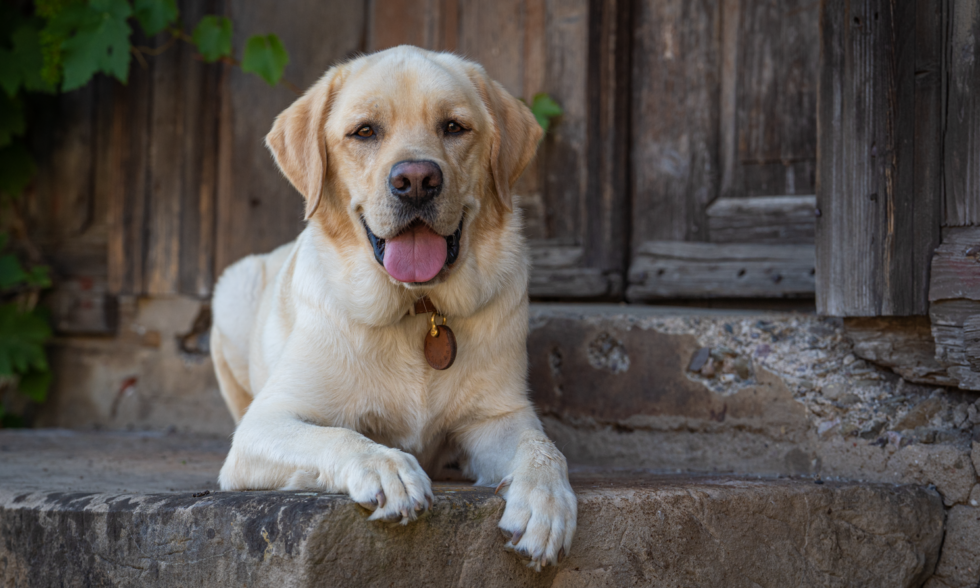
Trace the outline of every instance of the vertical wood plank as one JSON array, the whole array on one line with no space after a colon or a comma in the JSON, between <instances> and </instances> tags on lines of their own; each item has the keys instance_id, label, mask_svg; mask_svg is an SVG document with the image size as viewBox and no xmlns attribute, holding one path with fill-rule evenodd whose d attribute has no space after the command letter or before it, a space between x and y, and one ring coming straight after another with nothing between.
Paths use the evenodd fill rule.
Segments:
<instances>
[{"instance_id":1,"label":"vertical wood plank","mask_svg":"<svg viewBox=\"0 0 980 588\"><path fill-rule=\"evenodd\" d=\"M457 0L373 0L368 9L368 51L377 51L404 44L412 45L436 51L455 51L457 46L458 17Z\"/></svg>"},{"instance_id":2,"label":"vertical wood plank","mask_svg":"<svg viewBox=\"0 0 980 588\"><path fill-rule=\"evenodd\" d=\"M591 248L591 243L583 242L583 218L587 205L590 172L588 156L590 104L589 72L590 5L588 0L548 0L546 4L546 18L544 91L560 103L564 111L559 123L553 126L539 148L540 184L548 238L583 244Z\"/></svg>"},{"instance_id":3,"label":"vertical wood plank","mask_svg":"<svg viewBox=\"0 0 980 588\"><path fill-rule=\"evenodd\" d=\"M113 113L109 151L110 167L108 221L109 228L108 245L108 290L115 294L141 294L143 289L145 201L147 191L149 128L151 93L150 72L139 67L131 68L127 86L113 84Z\"/></svg>"},{"instance_id":4,"label":"vertical wood plank","mask_svg":"<svg viewBox=\"0 0 980 588\"><path fill-rule=\"evenodd\" d=\"M925 160L937 137L927 118L917 126L917 104L928 112L936 108L935 92L927 78L916 84L916 65L927 62L928 48L937 38L932 29L938 21L916 22L930 15L915 2L896 2L889 0L824 0L822 7L822 40L819 117L819 169L817 240L817 302L820 313L838 316L901 316L927 313L928 280L921 267L927 267L933 239L940 221L931 202L936 198L935 167L928 178Z\"/></svg>"},{"instance_id":5,"label":"vertical wood plank","mask_svg":"<svg viewBox=\"0 0 980 588\"><path fill-rule=\"evenodd\" d=\"M248 254L268 251L295 238L303 227L303 199L282 176L264 145L264 138L277 115L298 97L282 85L271 88L257 76L233 69L223 83L219 143L216 255L215 276L227 265ZM332 64L363 49L364 10L362 5L338 0L328 0L304 5L303 18L273 2L235 3L232 17L235 23L234 45L236 54L240 54L247 36L257 31L277 34L284 42L291 58L283 76L304 89L316 81ZM335 25L325 29L325 23Z\"/></svg>"},{"instance_id":6,"label":"vertical wood plank","mask_svg":"<svg viewBox=\"0 0 980 588\"><path fill-rule=\"evenodd\" d=\"M186 162L181 157L185 127L183 95L187 91L188 77L182 68L182 51L185 47L181 44L149 61L151 82L149 166L147 182L146 251L143 292L150 295L174 295L178 289L181 207L184 186L181 181ZM162 39L155 39L152 45L159 45Z\"/></svg>"},{"instance_id":7,"label":"vertical wood plank","mask_svg":"<svg viewBox=\"0 0 980 588\"><path fill-rule=\"evenodd\" d=\"M632 113L633 133L631 154L633 213L632 245L634 250L646 240L695 241L707 239L705 208L718 194L719 173L718 158L720 78L720 3L709 0L640 0L636 8L632 63Z\"/></svg>"},{"instance_id":8,"label":"vertical wood plank","mask_svg":"<svg viewBox=\"0 0 980 588\"><path fill-rule=\"evenodd\" d=\"M974 0L950 0L948 66L948 107L945 144L945 226L980 226L980 5Z\"/></svg>"},{"instance_id":9,"label":"vertical wood plank","mask_svg":"<svg viewBox=\"0 0 980 588\"><path fill-rule=\"evenodd\" d=\"M516 97L524 96L523 80L524 34L525 7L523 0L497 0L493 3L482 0L459 0L458 8L459 22L458 53L482 64L490 76L501 84Z\"/></svg>"},{"instance_id":10,"label":"vertical wood plank","mask_svg":"<svg viewBox=\"0 0 980 588\"><path fill-rule=\"evenodd\" d=\"M739 170L738 159L737 130L738 85L741 11L742 0L721 0L721 61L719 113L719 164L721 168L721 177L719 189L720 195L730 197L736 195L736 174Z\"/></svg>"},{"instance_id":11,"label":"vertical wood plank","mask_svg":"<svg viewBox=\"0 0 980 588\"><path fill-rule=\"evenodd\" d=\"M186 50L180 57L181 70L185 81L184 91L177 98L182 103L183 131L179 143L181 166L180 186L179 271L176 287L179 292L187 295L205 297L210 294L214 281L215 201L217 165L217 138L219 114L219 82L221 78L220 66L203 63L194 58L192 52ZM184 2L181 8L184 18L191 22L198 22L203 15L219 13L222 7L216 2Z\"/></svg>"},{"instance_id":12,"label":"vertical wood plank","mask_svg":"<svg viewBox=\"0 0 980 588\"><path fill-rule=\"evenodd\" d=\"M585 261L587 265L599 268L613 276L615 288L609 295L618 296L621 292L622 276L626 268L628 247L629 201L625 196L629 191L630 77L632 3L628 0L593 0L589 52L590 124L588 151L590 175L586 199L584 242L588 244Z\"/></svg>"},{"instance_id":13,"label":"vertical wood plank","mask_svg":"<svg viewBox=\"0 0 980 588\"><path fill-rule=\"evenodd\" d=\"M738 158L732 179L723 193L726 197L809 194L814 192L816 148L816 83L819 52L819 28L816 21L818 6L809 0L742 0L737 56L738 72L736 85L737 103L736 113Z\"/></svg>"}]
</instances>

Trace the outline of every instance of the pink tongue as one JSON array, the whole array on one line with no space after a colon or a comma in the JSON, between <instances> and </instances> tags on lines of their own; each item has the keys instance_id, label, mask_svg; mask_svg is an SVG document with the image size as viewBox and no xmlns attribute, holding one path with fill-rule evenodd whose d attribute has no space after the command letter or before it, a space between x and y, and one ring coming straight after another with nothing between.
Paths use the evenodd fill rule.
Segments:
<instances>
[{"instance_id":1,"label":"pink tongue","mask_svg":"<svg viewBox=\"0 0 980 588\"><path fill-rule=\"evenodd\" d=\"M447 257L447 243L445 238L437 234L422 223L385 242L384 267L392 277L402 282L426 282L434 278L445 264Z\"/></svg>"}]
</instances>

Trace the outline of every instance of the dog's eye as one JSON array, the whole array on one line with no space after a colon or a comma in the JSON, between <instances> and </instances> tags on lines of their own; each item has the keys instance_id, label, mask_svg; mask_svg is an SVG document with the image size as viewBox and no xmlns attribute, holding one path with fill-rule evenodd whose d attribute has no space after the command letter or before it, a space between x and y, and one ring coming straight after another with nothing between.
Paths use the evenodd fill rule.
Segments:
<instances>
[{"instance_id":1,"label":"dog's eye","mask_svg":"<svg viewBox=\"0 0 980 588\"><path fill-rule=\"evenodd\" d=\"M355 134L360 137L364 138L368 138L374 136L374 132L373 128L369 125L363 125L357 130Z\"/></svg>"},{"instance_id":2,"label":"dog's eye","mask_svg":"<svg viewBox=\"0 0 980 588\"><path fill-rule=\"evenodd\" d=\"M460 124L455 121L449 121L446 125L446 134L456 134L461 133L464 129Z\"/></svg>"}]
</instances>

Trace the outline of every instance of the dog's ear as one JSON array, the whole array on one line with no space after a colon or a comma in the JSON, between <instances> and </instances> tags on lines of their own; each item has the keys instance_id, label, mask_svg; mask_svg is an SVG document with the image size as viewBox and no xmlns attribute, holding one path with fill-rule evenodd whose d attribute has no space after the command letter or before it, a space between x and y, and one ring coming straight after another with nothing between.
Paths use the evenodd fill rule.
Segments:
<instances>
[{"instance_id":1,"label":"dog's ear","mask_svg":"<svg viewBox=\"0 0 980 588\"><path fill-rule=\"evenodd\" d=\"M502 204L509 212L513 207L513 199L511 190L534 155L543 132L527 105L514 97L500 84L488 78L484 72L480 71L478 77L478 87L491 116L493 124L490 163L494 186Z\"/></svg>"},{"instance_id":2,"label":"dog's ear","mask_svg":"<svg viewBox=\"0 0 980 588\"><path fill-rule=\"evenodd\" d=\"M266 135L266 143L280 169L290 182L306 199L305 219L310 219L321 201L327 166L325 127L332 103L343 77L340 67L334 67L276 118L272 130Z\"/></svg>"}]
</instances>

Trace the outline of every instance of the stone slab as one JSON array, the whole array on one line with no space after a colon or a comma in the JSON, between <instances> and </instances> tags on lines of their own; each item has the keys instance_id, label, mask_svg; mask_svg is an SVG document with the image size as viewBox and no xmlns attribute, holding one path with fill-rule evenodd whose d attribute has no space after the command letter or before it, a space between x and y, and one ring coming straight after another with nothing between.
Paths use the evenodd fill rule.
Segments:
<instances>
[{"instance_id":1,"label":"stone slab","mask_svg":"<svg viewBox=\"0 0 980 588\"><path fill-rule=\"evenodd\" d=\"M504 540L495 528L505 504L488 489L439 482L433 512L407 527L367 522L365 512L344 496L301 492L203 492L213 486L228 441L175 435L77 433L61 431L0 431L0 585L7 586L624 586L919 586L933 573L942 541L944 512L938 493L921 487L834 482L818 483L811 479L660 475L647 471L573 468L573 485L579 498L579 526L573 550L561 564L537 575L504 548Z\"/></svg>"}]
</instances>

